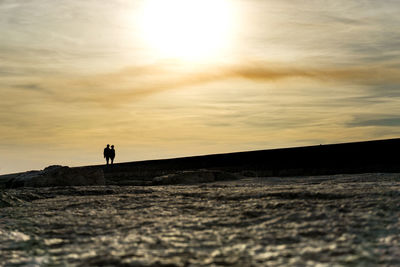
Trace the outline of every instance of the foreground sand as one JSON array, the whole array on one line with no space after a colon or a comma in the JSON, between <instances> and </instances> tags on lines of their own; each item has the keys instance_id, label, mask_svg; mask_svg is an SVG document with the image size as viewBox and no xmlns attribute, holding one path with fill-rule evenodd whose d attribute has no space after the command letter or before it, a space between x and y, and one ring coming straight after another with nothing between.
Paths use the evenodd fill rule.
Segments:
<instances>
[{"instance_id":1,"label":"foreground sand","mask_svg":"<svg viewBox=\"0 0 400 267\"><path fill-rule=\"evenodd\" d=\"M20 264L33 266L38 265L107 266L171 266L226 265L246 266L305 265L314 266L319 263L327 266L338 265L364 266L369 265L400 265L400 174L364 174L287 178L254 178L235 181L193 185L134 187L77 187L7 190L2 192L3 208L0 208L0 263L11 266Z\"/></svg>"}]
</instances>

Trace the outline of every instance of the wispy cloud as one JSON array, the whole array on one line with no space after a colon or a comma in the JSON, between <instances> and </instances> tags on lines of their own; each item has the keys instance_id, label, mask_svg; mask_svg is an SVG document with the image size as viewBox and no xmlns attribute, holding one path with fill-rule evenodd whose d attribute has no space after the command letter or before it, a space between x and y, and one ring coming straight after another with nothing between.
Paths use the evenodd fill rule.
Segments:
<instances>
[{"instance_id":1,"label":"wispy cloud","mask_svg":"<svg viewBox=\"0 0 400 267\"><path fill-rule=\"evenodd\" d=\"M377 126L396 127L400 127L400 117L398 116L392 115L388 115L384 116L377 114L370 114L368 115L358 116L353 119L352 121L347 124L348 126L352 127Z\"/></svg>"},{"instance_id":2,"label":"wispy cloud","mask_svg":"<svg viewBox=\"0 0 400 267\"><path fill-rule=\"evenodd\" d=\"M260 82L274 82L291 78L301 78L330 83L344 83L370 85L389 84L400 85L400 70L381 67L359 67L327 68L286 66L282 64L270 63L251 63L242 65L222 66L211 69L192 71L175 72L161 66L146 66L125 68L118 72L73 78L55 78L43 79L39 82L34 84L34 88L40 88L52 91L57 101L68 102L79 102L105 104L110 103L114 105L145 97L149 95L168 90L200 85L215 82L236 79L245 79Z\"/></svg>"}]
</instances>

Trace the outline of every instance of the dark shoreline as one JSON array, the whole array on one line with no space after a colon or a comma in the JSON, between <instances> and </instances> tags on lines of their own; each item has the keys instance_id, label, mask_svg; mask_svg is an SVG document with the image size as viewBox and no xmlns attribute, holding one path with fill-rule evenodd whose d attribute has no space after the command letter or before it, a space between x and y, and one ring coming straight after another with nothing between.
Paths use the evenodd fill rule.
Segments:
<instances>
[{"instance_id":1,"label":"dark shoreline","mask_svg":"<svg viewBox=\"0 0 400 267\"><path fill-rule=\"evenodd\" d=\"M135 162L119 163L112 166L97 165L92 167L102 167L106 176L114 174L130 173L136 176L154 176L181 171L200 169L210 169L242 174L246 176L288 176L321 175L350 173L400 172L400 138L395 139L379 140L359 142L312 146L243 152L187 157L169 159L153 160Z\"/></svg>"},{"instance_id":2,"label":"dark shoreline","mask_svg":"<svg viewBox=\"0 0 400 267\"><path fill-rule=\"evenodd\" d=\"M392 139L347 143L287 148L219 154L143 161L119 163L109 166L102 165L82 166L86 168L102 168L107 184L124 185L151 185L150 181L155 177L178 172L198 170L212 170L238 174L243 177L266 177L307 176L342 174L371 173L400 173L400 138ZM20 174L14 174L0 175L0 187L9 180Z\"/></svg>"}]
</instances>

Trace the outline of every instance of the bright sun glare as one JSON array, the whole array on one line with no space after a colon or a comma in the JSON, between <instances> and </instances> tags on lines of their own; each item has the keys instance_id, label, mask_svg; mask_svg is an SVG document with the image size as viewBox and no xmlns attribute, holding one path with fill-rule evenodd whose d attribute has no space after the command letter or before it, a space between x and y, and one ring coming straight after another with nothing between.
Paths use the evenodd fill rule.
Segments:
<instances>
[{"instance_id":1,"label":"bright sun glare","mask_svg":"<svg viewBox=\"0 0 400 267\"><path fill-rule=\"evenodd\" d=\"M217 58L220 53L229 47L230 40L233 24L233 8L227 0L146 0L144 4L142 12L141 26L145 40L150 48L161 57L166 58L173 58L190 61L200 61L213 59Z\"/></svg>"}]
</instances>

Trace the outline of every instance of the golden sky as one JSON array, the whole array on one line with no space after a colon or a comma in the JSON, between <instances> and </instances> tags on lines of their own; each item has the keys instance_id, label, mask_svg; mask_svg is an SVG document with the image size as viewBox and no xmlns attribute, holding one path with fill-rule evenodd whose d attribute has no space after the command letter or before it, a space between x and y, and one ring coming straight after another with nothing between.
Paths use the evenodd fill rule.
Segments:
<instances>
[{"instance_id":1,"label":"golden sky","mask_svg":"<svg viewBox=\"0 0 400 267\"><path fill-rule=\"evenodd\" d=\"M102 150L106 144L114 144L117 152L116 162L216 153L400 137L400 15L400 3L396 0L377 1L373 0L301 1L277 0L126 0L105 1L1 0L0 8L0 174L42 168L52 164L75 166L102 163Z\"/></svg>"}]
</instances>

